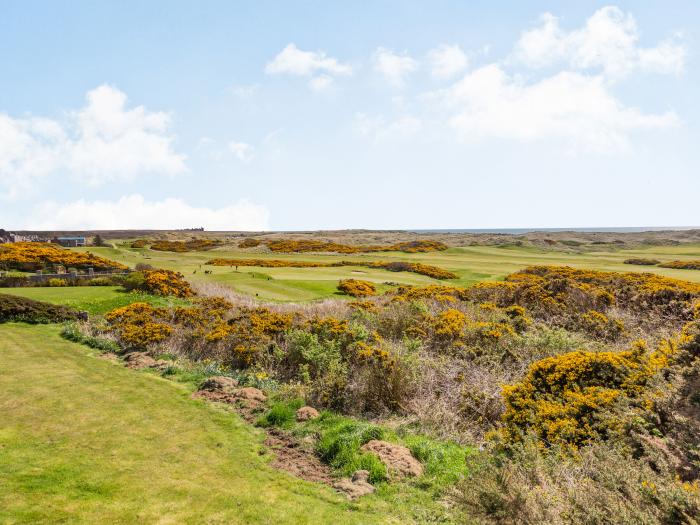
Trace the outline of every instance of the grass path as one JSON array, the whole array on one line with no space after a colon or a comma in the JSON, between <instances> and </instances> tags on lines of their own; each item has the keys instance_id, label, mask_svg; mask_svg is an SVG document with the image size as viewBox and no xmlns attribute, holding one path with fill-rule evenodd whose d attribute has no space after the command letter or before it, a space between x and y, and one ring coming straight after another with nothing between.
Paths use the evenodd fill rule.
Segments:
<instances>
[{"instance_id":1,"label":"grass path","mask_svg":"<svg viewBox=\"0 0 700 525\"><path fill-rule=\"evenodd\" d=\"M261 452L261 434L232 414L191 399L186 388L147 373L135 372L94 356L85 347L60 339L57 326L36 326L0 324L0 523L211 523L252 524L391 523L386 504L373 496L355 506L326 487L310 484L269 468Z\"/></svg>"}]
</instances>

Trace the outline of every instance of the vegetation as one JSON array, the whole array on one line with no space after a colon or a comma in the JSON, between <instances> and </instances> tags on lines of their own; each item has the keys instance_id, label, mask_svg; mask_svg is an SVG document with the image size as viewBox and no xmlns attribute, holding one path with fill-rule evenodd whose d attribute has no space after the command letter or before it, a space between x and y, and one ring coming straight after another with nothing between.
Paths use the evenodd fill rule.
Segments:
<instances>
[{"instance_id":1,"label":"vegetation","mask_svg":"<svg viewBox=\"0 0 700 525\"><path fill-rule=\"evenodd\" d=\"M339 291L347 295L354 297L366 297L376 294L376 288L372 283L365 281L353 279L339 280L338 289Z\"/></svg>"},{"instance_id":2,"label":"vegetation","mask_svg":"<svg viewBox=\"0 0 700 525\"><path fill-rule=\"evenodd\" d=\"M678 269L693 270L700 270L700 260L682 261L670 261L662 264L659 266L666 268Z\"/></svg>"},{"instance_id":3,"label":"vegetation","mask_svg":"<svg viewBox=\"0 0 700 525\"><path fill-rule=\"evenodd\" d=\"M152 250L172 252L179 252L200 251L209 250L221 245L221 241L209 239L193 239L186 241L168 241L162 240L151 243L150 248Z\"/></svg>"},{"instance_id":4,"label":"vegetation","mask_svg":"<svg viewBox=\"0 0 700 525\"><path fill-rule=\"evenodd\" d=\"M638 265L647 266L654 266L660 264L660 261L656 259L644 258L631 258L624 260L624 264Z\"/></svg>"},{"instance_id":5,"label":"vegetation","mask_svg":"<svg viewBox=\"0 0 700 525\"><path fill-rule=\"evenodd\" d=\"M11 322L22 322L35 324L40 323L54 323L77 319L80 315L76 310L63 306L59 306L26 298L14 296L15 295L0 294L0 323Z\"/></svg>"},{"instance_id":6,"label":"vegetation","mask_svg":"<svg viewBox=\"0 0 700 525\"><path fill-rule=\"evenodd\" d=\"M10 324L0 327L0 369L13 372L0 374L2 423L0 474L0 523L156 523L165 517L175 523L197 523L213 519L228 523L324 523L337 522L362 524L412 521L402 508L394 508L375 499L352 504L326 486L305 482L268 467L269 454L261 455L262 436L229 413L190 399L186 386L118 367L109 361L87 357L85 348L60 338L57 327L28 327Z\"/></svg>"},{"instance_id":7,"label":"vegetation","mask_svg":"<svg viewBox=\"0 0 700 525\"><path fill-rule=\"evenodd\" d=\"M9 270L34 271L38 270L55 269L59 266L66 268L86 269L91 268L97 271L122 270L127 269L125 265L99 257L88 252L79 252L63 248L57 245L49 243L25 242L0 244L0 269Z\"/></svg>"},{"instance_id":8,"label":"vegetation","mask_svg":"<svg viewBox=\"0 0 700 525\"><path fill-rule=\"evenodd\" d=\"M123 287L128 291L134 290L162 296L169 296L185 298L195 295L190 286L181 273L169 270L157 269L145 269L147 270L137 271L130 274L123 280Z\"/></svg>"},{"instance_id":9,"label":"vegetation","mask_svg":"<svg viewBox=\"0 0 700 525\"><path fill-rule=\"evenodd\" d=\"M394 272L411 272L437 279L455 279L459 276L453 273L436 266L419 263L413 263L397 261L391 262L387 262L379 261L375 262L369 261L338 261L326 263L318 262L287 260L263 259L234 259L216 258L208 261L206 264L216 266L227 266L231 267L246 266L255 266L269 268L279 268L283 267L298 268L314 268L351 266L383 269Z\"/></svg>"}]
</instances>

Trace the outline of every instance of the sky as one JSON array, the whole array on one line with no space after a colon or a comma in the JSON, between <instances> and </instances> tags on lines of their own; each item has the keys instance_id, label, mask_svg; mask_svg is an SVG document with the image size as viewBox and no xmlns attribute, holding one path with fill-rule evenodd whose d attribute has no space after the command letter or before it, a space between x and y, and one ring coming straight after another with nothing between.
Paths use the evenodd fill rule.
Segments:
<instances>
[{"instance_id":1,"label":"sky","mask_svg":"<svg viewBox=\"0 0 700 525\"><path fill-rule=\"evenodd\" d=\"M203 227L209 230L411 229L662 226L700 226L700 76L698 72L700 1L634 1L611 4L585 1L212 1L0 1L0 229L159 229Z\"/></svg>"}]
</instances>

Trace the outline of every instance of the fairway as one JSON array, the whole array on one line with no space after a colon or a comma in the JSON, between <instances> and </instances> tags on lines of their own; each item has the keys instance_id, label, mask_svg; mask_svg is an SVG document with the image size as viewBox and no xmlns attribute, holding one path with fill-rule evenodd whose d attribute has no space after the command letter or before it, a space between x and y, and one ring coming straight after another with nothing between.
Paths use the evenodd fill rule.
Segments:
<instances>
[{"instance_id":1,"label":"fairway","mask_svg":"<svg viewBox=\"0 0 700 525\"><path fill-rule=\"evenodd\" d=\"M0 325L0 519L0 523L234 523L238 524L407 523L405 516L389 521L384 504L373 496L354 506L327 487L308 483L269 468L266 457L260 455L262 434L232 414L190 399L190 392L182 386L149 374L131 371L92 354L86 348L60 339L58 326Z\"/></svg>"},{"instance_id":2,"label":"fairway","mask_svg":"<svg viewBox=\"0 0 700 525\"><path fill-rule=\"evenodd\" d=\"M160 297L138 292L123 292L121 287L87 286L79 287L38 287L16 288L2 288L1 293L20 296L35 300L68 306L81 311L85 311L92 315L105 313L115 308L136 302L147 302L156 306L165 306L187 304L184 300L171 297Z\"/></svg>"},{"instance_id":3,"label":"fairway","mask_svg":"<svg viewBox=\"0 0 700 525\"><path fill-rule=\"evenodd\" d=\"M380 292L391 288L391 283L410 285L445 284L460 286L467 286L483 280L497 280L530 265L569 265L577 268L624 272L649 272L690 281L700 282L700 271L671 269L652 266L639 266L624 264L624 260L637 257L655 258L663 261L700 259L700 246L688 244L680 246L654 246L606 251L571 252L514 246L475 246L457 247L441 252L417 253L385 252L357 255L321 254L285 254L247 251L227 246L208 251L176 253L151 250L146 248L131 249L128 242L116 241L113 248L79 248L134 267L137 263L146 263L157 267L180 271L190 283L209 282L222 284L241 293L272 301L305 301L338 296L336 288L339 279L353 278L366 280L377 284ZM204 265L212 258L256 258L319 262L326 263L343 260L362 262L375 261L410 261L437 266L458 274L458 279L441 281L413 273L398 272L355 266L324 268L270 268L248 267L231 268Z\"/></svg>"}]
</instances>

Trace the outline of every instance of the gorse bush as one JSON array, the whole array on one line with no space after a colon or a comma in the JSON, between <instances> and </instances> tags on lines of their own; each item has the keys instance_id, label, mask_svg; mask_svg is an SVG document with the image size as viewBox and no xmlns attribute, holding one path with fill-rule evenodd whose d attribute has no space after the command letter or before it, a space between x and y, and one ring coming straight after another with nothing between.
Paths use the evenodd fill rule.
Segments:
<instances>
[{"instance_id":1,"label":"gorse bush","mask_svg":"<svg viewBox=\"0 0 700 525\"><path fill-rule=\"evenodd\" d=\"M164 240L152 242L150 248L153 250L159 251L178 252L180 253L194 251L206 251L220 246L222 242L218 240L206 239L193 239L186 241L166 241Z\"/></svg>"},{"instance_id":2,"label":"gorse bush","mask_svg":"<svg viewBox=\"0 0 700 525\"><path fill-rule=\"evenodd\" d=\"M126 270L127 267L117 262L111 261L87 252L79 252L63 248L55 244L36 242L19 242L15 243L0 244L0 269L7 270L35 271L37 270L54 269L59 266L84 270L91 268L97 271Z\"/></svg>"},{"instance_id":3,"label":"gorse bush","mask_svg":"<svg viewBox=\"0 0 700 525\"><path fill-rule=\"evenodd\" d=\"M355 297L366 297L376 294L376 289L373 283L367 281L352 279L346 279L344 280L340 280L337 287L340 292Z\"/></svg>"},{"instance_id":4,"label":"gorse bush","mask_svg":"<svg viewBox=\"0 0 700 525\"><path fill-rule=\"evenodd\" d=\"M635 265L652 266L660 264L661 261L655 259L645 258L631 258L625 260L624 263L625 264Z\"/></svg>"},{"instance_id":5,"label":"gorse bush","mask_svg":"<svg viewBox=\"0 0 700 525\"><path fill-rule=\"evenodd\" d=\"M135 271L123 280L123 287L128 291L137 290L156 295L165 296L171 296L185 298L195 295L189 284L181 273L169 270L159 269Z\"/></svg>"},{"instance_id":6,"label":"gorse bush","mask_svg":"<svg viewBox=\"0 0 700 525\"><path fill-rule=\"evenodd\" d=\"M347 245L328 241L308 240L286 240L274 240L266 241L267 247L274 252L300 253L309 252L322 252L343 253L347 254L356 253L367 253L385 251L400 251L408 253L413 253L439 251L447 250L448 246L441 242L425 240L396 243L392 245Z\"/></svg>"},{"instance_id":7,"label":"gorse bush","mask_svg":"<svg viewBox=\"0 0 700 525\"><path fill-rule=\"evenodd\" d=\"M700 270L700 260L691 260L689 261L670 261L659 265L660 267L677 269Z\"/></svg>"},{"instance_id":8,"label":"gorse bush","mask_svg":"<svg viewBox=\"0 0 700 525\"><path fill-rule=\"evenodd\" d=\"M239 242L238 247L243 249L256 247L262 244L262 241L261 241L257 239L248 237L243 240Z\"/></svg>"},{"instance_id":9,"label":"gorse bush","mask_svg":"<svg viewBox=\"0 0 700 525\"><path fill-rule=\"evenodd\" d=\"M284 267L305 268L339 267L352 266L382 269L394 272L409 272L427 276L436 279L457 279L457 275L439 267L420 263L398 262L400 261L391 262L377 261L373 262L367 261L337 261L327 263L323 262L265 259L236 259L218 258L210 260L205 264L209 265L234 267L235 266L252 266L272 268Z\"/></svg>"}]
</instances>

